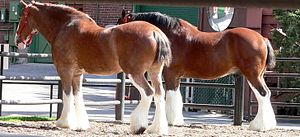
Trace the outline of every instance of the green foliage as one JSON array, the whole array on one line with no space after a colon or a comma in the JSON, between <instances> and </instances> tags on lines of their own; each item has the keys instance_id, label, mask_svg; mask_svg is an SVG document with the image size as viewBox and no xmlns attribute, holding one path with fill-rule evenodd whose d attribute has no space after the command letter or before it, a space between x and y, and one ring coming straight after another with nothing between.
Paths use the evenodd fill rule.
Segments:
<instances>
[{"instance_id":1,"label":"green foliage","mask_svg":"<svg viewBox=\"0 0 300 137\"><path fill-rule=\"evenodd\" d=\"M300 9L290 10L284 10L280 9L278 10L274 10L274 14L279 23L279 28L287 35L281 35L284 34L278 31L274 31L273 34L273 41L276 45L280 47L280 49L279 53L276 57L300 57ZM277 62L276 69L277 71L287 73L299 73L300 71L300 62ZM282 87L300 87L300 79L298 78L281 78L281 82L280 83Z\"/></svg>"},{"instance_id":2,"label":"green foliage","mask_svg":"<svg viewBox=\"0 0 300 137\"><path fill-rule=\"evenodd\" d=\"M53 121L56 119L54 118L45 117L37 116L2 116L1 118L0 116L0 121L16 122L25 121Z\"/></svg>"}]
</instances>

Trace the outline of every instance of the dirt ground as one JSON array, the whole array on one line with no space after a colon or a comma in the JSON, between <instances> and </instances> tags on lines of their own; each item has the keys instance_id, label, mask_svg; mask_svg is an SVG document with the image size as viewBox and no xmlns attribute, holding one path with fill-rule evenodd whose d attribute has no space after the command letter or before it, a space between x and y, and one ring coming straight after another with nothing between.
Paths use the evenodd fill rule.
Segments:
<instances>
[{"instance_id":1,"label":"dirt ground","mask_svg":"<svg viewBox=\"0 0 300 137\"><path fill-rule=\"evenodd\" d=\"M23 135L47 136L52 137L64 137L68 136L85 137L97 137L101 136L114 137L130 137L134 136L141 137L154 137L159 135L153 134L149 134L145 133L140 135L134 135L130 133L129 125L128 123L114 122L100 122L94 121L90 123L91 128L86 131L75 131L67 129L58 128L55 126L55 122L50 122L0 122L0 133L9 133ZM218 125L191 124L192 125L176 126L169 126L169 136L174 137L174 136L187 137L241 137L241 136L248 137L258 137L256 136L265 137L271 136L274 137L300 137L300 130L276 129L268 131L262 132L252 131L248 130L248 127L244 126Z\"/></svg>"}]
</instances>

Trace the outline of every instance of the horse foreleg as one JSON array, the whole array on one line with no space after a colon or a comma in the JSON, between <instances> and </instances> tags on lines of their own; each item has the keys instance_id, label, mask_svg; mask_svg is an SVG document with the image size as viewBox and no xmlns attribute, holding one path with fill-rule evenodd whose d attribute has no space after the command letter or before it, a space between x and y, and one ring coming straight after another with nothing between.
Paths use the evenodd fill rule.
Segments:
<instances>
[{"instance_id":1,"label":"horse foreleg","mask_svg":"<svg viewBox=\"0 0 300 137\"><path fill-rule=\"evenodd\" d=\"M180 90L179 86L176 90L168 90L166 94L166 112L168 123L171 125L180 125L184 124L184 120L182 112L183 104L182 98L179 88Z\"/></svg>"},{"instance_id":2,"label":"horse foreleg","mask_svg":"<svg viewBox=\"0 0 300 137\"><path fill-rule=\"evenodd\" d=\"M69 128L75 130L77 129L77 124L75 115L74 98L73 93L71 91L71 83L67 81L62 81L63 97L63 107L62 112L60 117L56 123L57 126L60 127L65 128Z\"/></svg>"},{"instance_id":3,"label":"horse foreleg","mask_svg":"<svg viewBox=\"0 0 300 137\"><path fill-rule=\"evenodd\" d=\"M167 135L168 133L168 124L166 116L165 105L165 92L162 83L161 73L162 67L161 66L153 68L149 74L150 74L151 82L155 89L155 97L154 95L155 106L156 106L154 119L151 125L147 130L147 132L152 133L156 133L162 135Z\"/></svg>"},{"instance_id":4,"label":"horse foreleg","mask_svg":"<svg viewBox=\"0 0 300 137\"><path fill-rule=\"evenodd\" d=\"M73 90L75 102L75 109L77 121L77 126L78 124L77 130L85 130L89 128L89 122L87 112L85 108L83 97L82 90L81 92L82 84L83 75L82 74L74 76L72 83L73 86Z\"/></svg>"},{"instance_id":5,"label":"horse foreleg","mask_svg":"<svg viewBox=\"0 0 300 137\"><path fill-rule=\"evenodd\" d=\"M141 134L145 131L148 126L148 114L151 102L153 97L154 91L144 77L144 74L139 74L141 75L128 75L129 78L133 84L138 90L140 92L141 98L140 102L131 114L130 121L130 128L132 133L137 134Z\"/></svg>"},{"instance_id":6,"label":"horse foreleg","mask_svg":"<svg viewBox=\"0 0 300 137\"><path fill-rule=\"evenodd\" d=\"M264 80L261 76L258 80L258 84L254 81L248 81L248 82L256 97L258 102L258 110L257 114L254 119L254 120L250 122L250 128L251 130L264 131L272 129L276 127L276 121L274 112L270 101L271 93L267 86L266 85ZM263 95L259 94L262 93Z\"/></svg>"},{"instance_id":7,"label":"horse foreleg","mask_svg":"<svg viewBox=\"0 0 300 137\"><path fill-rule=\"evenodd\" d=\"M176 79L173 74L170 74L166 72L164 73L164 77L165 79L167 92L166 93L166 114L168 122L171 125L180 125L184 124L184 118L182 112L183 107L183 103L179 85L179 79ZM165 69L164 71L166 71Z\"/></svg>"}]
</instances>

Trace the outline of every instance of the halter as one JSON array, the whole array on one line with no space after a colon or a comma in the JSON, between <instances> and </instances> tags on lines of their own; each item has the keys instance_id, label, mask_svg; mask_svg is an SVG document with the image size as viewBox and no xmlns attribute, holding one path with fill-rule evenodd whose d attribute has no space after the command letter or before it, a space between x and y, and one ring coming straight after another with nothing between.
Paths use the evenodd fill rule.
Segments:
<instances>
[{"instance_id":1,"label":"halter","mask_svg":"<svg viewBox=\"0 0 300 137\"><path fill-rule=\"evenodd\" d=\"M128 23L128 16L127 16L123 18L124 23Z\"/></svg>"},{"instance_id":2,"label":"halter","mask_svg":"<svg viewBox=\"0 0 300 137\"><path fill-rule=\"evenodd\" d=\"M23 30L28 24L28 23L27 19L29 14L29 9L27 5L24 9L23 13L24 15L24 21L21 25L20 23L21 26L19 26L19 29L16 33L18 37L25 46L26 44L26 48L27 47L31 44L33 36L37 33L36 32L32 33L32 32L30 33L28 42L26 43L25 44L25 40L27 40L20 37L21 33ZM26 39L28 37L27 35Z\"/></svg>"}]
</instances>

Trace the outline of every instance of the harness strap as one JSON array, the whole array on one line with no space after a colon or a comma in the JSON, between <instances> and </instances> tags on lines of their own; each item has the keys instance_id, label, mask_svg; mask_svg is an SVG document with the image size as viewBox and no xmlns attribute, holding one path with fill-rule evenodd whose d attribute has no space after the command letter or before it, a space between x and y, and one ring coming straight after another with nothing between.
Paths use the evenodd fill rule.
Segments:
<instances>
[{"instance_id":1,"label":"harness strap","mask_svg":"<svg viewBox=\"0 0 300 137\"><path fill-rule=\"evenodd\" d=\"M29 8L27 5L24 9L23 13L24 15L24 20L23 18L24 22L22 24L21 23L17 32L16 31L17 35L23 44L27 46L26 47L30 46L28 45L31 44L33 36L37 33L36 32L32 33L30 33L28 42L26 43L25 41L27 40L20 37L21 33L23 30L28 24L28 20L27 20L29 13Z\"/></svg>"}]
</instances>

